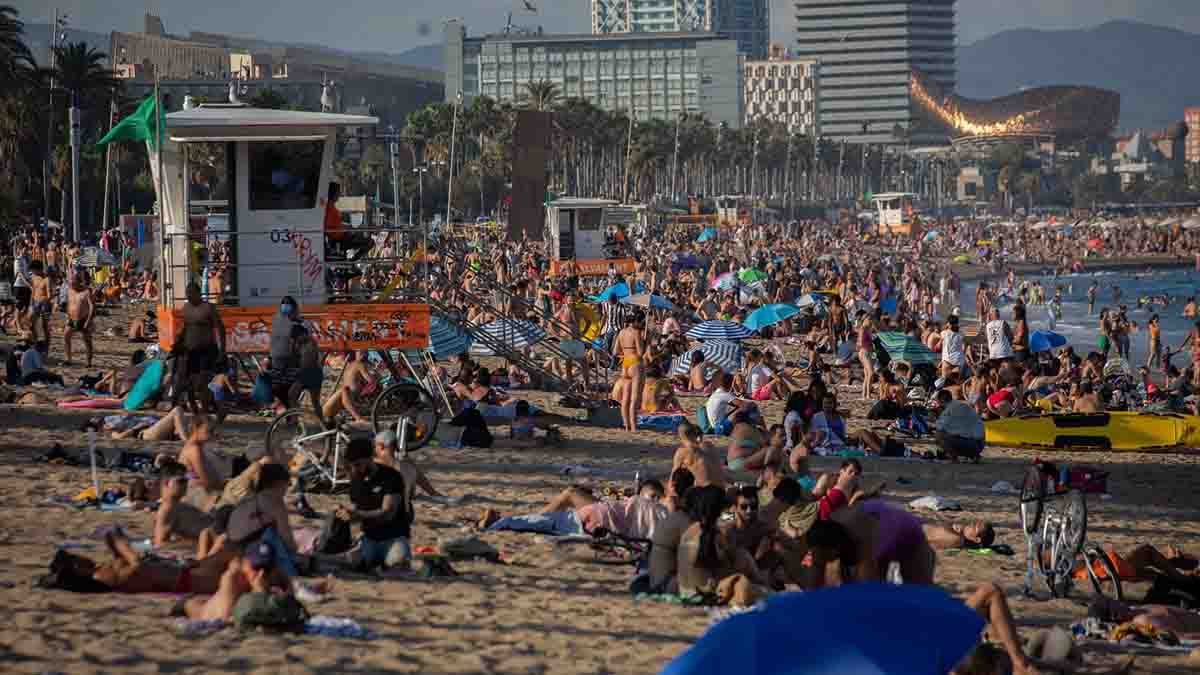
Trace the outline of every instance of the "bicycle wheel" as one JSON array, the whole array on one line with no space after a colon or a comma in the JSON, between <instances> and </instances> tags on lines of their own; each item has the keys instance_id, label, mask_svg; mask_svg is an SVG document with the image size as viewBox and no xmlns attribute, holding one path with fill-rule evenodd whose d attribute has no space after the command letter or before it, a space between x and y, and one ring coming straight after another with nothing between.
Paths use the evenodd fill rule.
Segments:
<instances>
[{"instance_id":1,"label":"bicycle wheel","mask_svg":"<svg viewBox=\"0 0 1200 675\"><path fill-rule=\"evenodd\" d=\"M268 428L266 442L268 452L277 457L290 457L294 452L307 451L315 455L323 454L325 439L306 442L302 439L315 434L320 433L323 429L320 423L312 413L297 409L287 411L278 416Z\"/></svg>"},{"instance_id":2,"label":"bicycle wheel","mask_svg":"<svg viewBox=\"0 0 1200 675\"><path fill-rule=\"evenodd\" d=\"M1082 492L1073 489L1065 498L1066 503L1063 513L1062 539L1059 543L1061 554L1073 559L1081 553L1085 541L1087 516L1086 499Z\"/></svg>"},{"instance_id":3,"label":"bicycle wheel","mask_svg":"<svg viewBox=\"0 0 1200 675\"><path fill-rule=\"evenodd\" d=\"M1045 496L1045 485L1042 473L1038 466L1030 466L1024 474L1020 495L1019 508L1022 526L1026 534L1033 534L1037 531L1043 512Z\"/></svg>"},{"instance_id":4,"label":"bicycle wheel","mask_svg":"<svg viewBox=\"0 0 1200 675\"><path fill-rule=\"evenodd\" d=\"M1123 600L1123 591L1120 578L1114 565L1106 553L1098 546L1088 546L1083 555L1089 578L1097 596L1109 599ZM1100 567L1099 574L1096 566Z\"/></svg>"},{"instance_id":5,"label":"bicycle wheel","mask_svg":"<svg viewBox=\"0 0 1200 675\"><path fill-rule=\"evenodd\" d=\"M371 417L373 430L376 434L386 430L395 432L398 440L403 438L405 445L400 450L412 451L423 447L435 434L440 418L437 403L427 391L418 385L406 382L402 382L393 385L379 395L372 406Z\"/></svg>"}]
</instances>

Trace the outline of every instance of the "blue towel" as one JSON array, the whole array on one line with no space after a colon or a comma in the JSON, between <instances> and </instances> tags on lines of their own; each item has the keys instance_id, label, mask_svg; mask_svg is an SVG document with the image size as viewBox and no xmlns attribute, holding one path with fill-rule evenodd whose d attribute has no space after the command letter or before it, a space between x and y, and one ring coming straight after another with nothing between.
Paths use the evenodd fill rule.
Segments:
<instances>
[{"instance_id":1,"label":"blue towel","mask_svg":"<svg viewBox=\"0 0 1200 675\"><path fill-rule=\"evenodd\" d=\"M505 517L490 526L487 531L506 531L523 532L553 535L579 535L585 533L574 511L565 511L533 514Z\"/></svg>"}]
</instances>

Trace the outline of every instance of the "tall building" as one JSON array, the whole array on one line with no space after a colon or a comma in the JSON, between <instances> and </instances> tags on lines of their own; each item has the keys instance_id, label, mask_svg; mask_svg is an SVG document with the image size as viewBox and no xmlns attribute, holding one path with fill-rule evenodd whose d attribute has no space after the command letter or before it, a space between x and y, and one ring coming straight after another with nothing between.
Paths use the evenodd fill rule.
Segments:
<instances>
[{"instance_id":1,"label":"tall building","mask_svg":"<svg viewBox=\"0 0 1200 675\"><path fill-rule=\"evenodd\" d=\"M1190 107L1185 110L1185 115L1184 122L1188 130L1188 134L1186 138L1186 144L1185 159L1188 164L1200 163L1200 107Z\"/></svg>"},{"instance_id":2,"label":"tall building","mask_svg":"<svg viewBox=\"0 0 1200 675\"><path fill-rule=\"evenodd\" d=\"M636 33L605 35L527 35L514 33L467 38L465 26L454 20L446 24L444 51L446 101L453 101L460 90L466 100L482 95L501 101L518 101L531 83L549 82L557 85L561 98L583 97L602 109L631 111L640 119L672 119L681 113L702 113L715 122L724 122L733 128L741 127L743 100L740 63L736 41L713 33Z\"/></svg>"},{"instance_id":3,"label":"tall building","mask_svg":"<svg viewBox=\"0 0 1200 675\"><path fill-rule=\"evenodd\" d=\"M767 57L770 29L770 0L591 0L592 34L642 33L647 32L719 32L737 40L739 52L750 58L761 59Z\"/></svg>"},{"instance_id":4,"label":"tall building","mask_svg":"<svg viewBox=\"0 0 1200 675\"><path fill-rule=\"evenodd\" d=\"M915 105L909 87L915 69L947 91L954 91L956 82L955 0L795 0L797 42L793 53L799 58L820 60L821 80L821 134L854 142L923 144L944 142L946 134L933 131Z\"/></svg>"},{"instance_id":5,"label":"tall building","mask_svg":"<svg viewBox=\"0 0 1200 675\"><path fill-rule=\"evenodd\" d=\"M791 126L795 134L820 136L819 100L820 64L814 60L793 59L781 45L772 44L770 57L764 61L744 61L745 118L747 123L759 119L765 119Z\"/></svg>"}]
</instances>

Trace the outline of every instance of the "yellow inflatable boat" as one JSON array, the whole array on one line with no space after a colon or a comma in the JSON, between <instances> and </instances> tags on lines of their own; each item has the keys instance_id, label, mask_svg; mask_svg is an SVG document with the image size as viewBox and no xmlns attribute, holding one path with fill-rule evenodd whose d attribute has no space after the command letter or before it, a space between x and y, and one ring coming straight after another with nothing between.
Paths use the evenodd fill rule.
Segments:
<instances>
[{"instance_id":1,"label":"yellow inflatable boat","mask_svg":"<svg viewBox=\"0 0 1200 675\"><path fill-rule=\"evenodd\" d=\"M1089 449L1127 451L1143 451L1166 450L1183 447L1200 447L1200 417L1187 415L1126 412L1064 414L1009 418L985 422L986 444L990 446L1059 449Z\"/></svg>"}]
</instances>

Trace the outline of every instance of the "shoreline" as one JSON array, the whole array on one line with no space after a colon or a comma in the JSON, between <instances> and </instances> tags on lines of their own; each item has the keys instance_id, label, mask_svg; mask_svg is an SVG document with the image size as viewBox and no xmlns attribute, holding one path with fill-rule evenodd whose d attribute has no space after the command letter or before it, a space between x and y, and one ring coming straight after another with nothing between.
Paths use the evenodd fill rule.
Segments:
<instances>
[{"instance_id":1,"label":"shoreline","mask_svg":"<svg viewBox=\"0 0 1200 675\"><path fill-rule=\"evenodd\" d=\"M1173 268L1192 267L1194 262L1188 259L1171 256L1143 256L1141 257L1104 259L1094 263L1085 263L1085 269L1083 273L1105 271L1134 271L1147 267L1158 267ZM1006 272L994 272L983 266L975 264L951 264L962 282L979 281L1003 276ZM1017 275L1028 275L1052 268L1048 265L1036 263L1019 263L1009 266Z\"/></svg>"}]
</instances>

